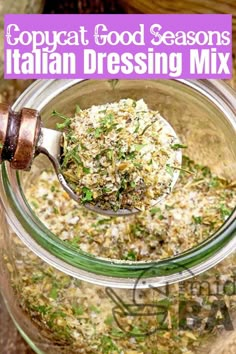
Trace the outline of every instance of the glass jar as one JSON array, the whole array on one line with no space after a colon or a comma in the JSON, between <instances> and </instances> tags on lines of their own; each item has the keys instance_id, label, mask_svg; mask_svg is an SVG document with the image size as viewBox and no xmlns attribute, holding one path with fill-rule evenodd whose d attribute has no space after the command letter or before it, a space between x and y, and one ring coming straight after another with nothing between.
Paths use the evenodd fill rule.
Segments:
<instances>
[{"instance_id":1,"label":"glass jar","mask_svg":"<svg viewBox=\"0 0 236 354\"><path fill-rule=\"evenodd\" d=\"M51 164L44 158L40 156L35 159L31 172L18 172L11 169L7 163L2 164L0 187L2 208L1 213L1 289L10 313L23 336L37 353L170 353L181 353L198 345L191 332L193 324L189 325L183 315L179 316L179 308L176 304L184 296L177 282L188 285L187 279L206 271L221 261L233 251L236 243L235 236L236 229L235 210L228 217L218 230L194 247L180 254L162 260L133 262L95 257L64 242L50 231L35 214L25 196L26 188ZM76 103L83 109L95 104L102 104L129 97L136 100L142 97L151 109L158 110L171 124L177 133L188 147L188 156L197 163L209 167L213 173L223 179L236 180L236 143L235 94L225 83L209 80L38 80L22 94L13 107L14 111L26 106L39 110L45 127L55 128L57 120L51 113L53 109L68 115L73 114ZM173 305L176 313L171 321L169 308ZM179 329L185 334L179 337ZM169 348L165 349L167 339Z\"/></svg>"}]
</instances>

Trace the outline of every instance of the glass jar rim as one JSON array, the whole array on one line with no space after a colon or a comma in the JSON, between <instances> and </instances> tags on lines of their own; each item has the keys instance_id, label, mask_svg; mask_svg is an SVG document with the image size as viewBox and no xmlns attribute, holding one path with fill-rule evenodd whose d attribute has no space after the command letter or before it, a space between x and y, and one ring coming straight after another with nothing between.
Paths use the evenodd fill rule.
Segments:
<instances>
[{"instance_id":1,"label":"glass jar rim","mask_svg":"<svg viewBox=\"0 0 236 354\"><path fill-rule=\"evenodd\" d=\"M20 184L20 180L18 172L11 169L5 162L2 166L0 188L2 204L9 223L13 230L30 249L45 261L63 272L86 281L105 286L124 288L144 288L163 285L185 280L208 269L216 264L232 252L236 246L236 209L216 233L201 243L187 251L170 258L147 262L135 262L104 259L87 254L64 243L44 226L33 214L23 194ZM236 133L236 119L234 110L236 99L236 95L230 87L221 81L213 80L182 80L176 80L204 95L223 112L234 128ZM18 110L24 106L40 110L57 95L66 89L85 80L37 80L26 90L22 94L13 106L13 110ZM40 100L40 96L45 98Z\"/></svg>"}]
</instances>

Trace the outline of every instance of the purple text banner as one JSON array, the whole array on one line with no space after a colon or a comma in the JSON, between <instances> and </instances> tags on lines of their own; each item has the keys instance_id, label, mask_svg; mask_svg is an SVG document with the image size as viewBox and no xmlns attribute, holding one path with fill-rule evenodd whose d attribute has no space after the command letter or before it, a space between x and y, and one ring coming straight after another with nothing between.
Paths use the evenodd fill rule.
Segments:
<instances>
[{"instance_id":1,"label":"purple text banner","mask_svg":"<svg viewBox=\"0 0 236 354\"><path fill-rule=\"evenodd\" d=\"M134 78L140 79L145 78L155 79L160 78L166 79L183 78L204 78L227 79L232 77L232 15L203 14L199 15L185 15L181 14L169 15L33 15L15 15L7 14L5 18L4 43L5 71L4 78L9 79L50 78L125 78L129 79Z\"/></svg>"}]
</instances>

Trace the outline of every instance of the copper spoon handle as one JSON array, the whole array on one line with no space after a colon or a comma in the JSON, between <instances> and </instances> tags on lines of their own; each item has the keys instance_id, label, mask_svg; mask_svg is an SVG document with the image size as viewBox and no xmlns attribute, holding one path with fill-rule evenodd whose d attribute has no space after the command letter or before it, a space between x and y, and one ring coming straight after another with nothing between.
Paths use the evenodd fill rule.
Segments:
<instances>
[{"instance_id":1,"label":"copper spoon handle","mask_svg":"<svg viewBox=\"0 0 236 354\"><path fill-rule=\"evenodd\" d=\"M27 108L23 108L18 112L14 112L11 107L5 104L0 104L0 163L3 161L9 161L12 168L22 170L29 170L35 155L35 150L40 137L41 129L41 119L38 111Z\"/></svg>"},{"instance_id":2,"label":"copper spoon handle","mask_svg":"<svg viewBox=\"0 0 236 354\"><path fill-rule=\"evenodd\" d=\"M40 113L36 110L27 108L23 108L18 112L14 112L11 107L5 104L0 104L0 163L4 161L9 161L11 168L29 171L35 156L40 153L46 154L53 164L57 174L59 174L60 144L62 133L55 130L48 129L42 127Z\"/></svg>"}]
</instances>

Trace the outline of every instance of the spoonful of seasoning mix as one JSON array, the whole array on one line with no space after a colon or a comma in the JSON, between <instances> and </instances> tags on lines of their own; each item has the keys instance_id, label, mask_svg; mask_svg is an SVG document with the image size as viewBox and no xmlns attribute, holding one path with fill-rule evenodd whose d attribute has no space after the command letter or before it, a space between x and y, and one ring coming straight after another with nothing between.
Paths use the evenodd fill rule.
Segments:
<instances>
[{"instance_id":1,"label":"spoonful of seasoning mix","mask_svg":"<svg viewBox=\"0 0 236 354\"><path fill-rule=\"evenodd\" d=\"M170 193L178 178L181 167L182 155L181 150L184 146L180 144L179 140L170 124L156 111L150 110L142 99L135 101L131 99L122 99L118 102L99 105L82 110L77 106L75 116L70 118L53 110L53 115L58 117L62 120L57 126L58 131L41 127L41 121L39 113L35 110L24 108L18 113L11 111L8 106L0 104L0 162L5 160L9 161L12 168L26 170L30 169L34 157L40 153L47 155L51 161L61 184L71 198L93 211L110 216L129 215L149 209Z\"/></svg>"}]
</instances>

